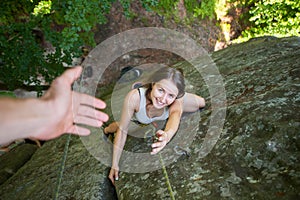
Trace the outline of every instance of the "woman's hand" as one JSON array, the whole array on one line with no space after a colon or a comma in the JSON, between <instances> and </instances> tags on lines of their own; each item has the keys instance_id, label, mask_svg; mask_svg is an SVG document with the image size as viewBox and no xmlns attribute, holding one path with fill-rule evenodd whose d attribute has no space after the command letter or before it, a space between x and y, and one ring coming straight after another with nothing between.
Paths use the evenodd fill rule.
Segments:
<instances>
[{"instance_id":1,"label":"woman's hand","mask_svg":"<svg viewBox=\"0 0 300 200\"><path fill-rule=\"evenodd\" d=\"M162 130L158 130L156 133L157 138L158 138L157 142L156 142L151 145L152 149L151 153L152 155L157 153L163 149L169 141L168 136L166 132Z\"/></svg>"},{"instance_id":2,"label":"woman's hand","mask_svg":"<svg viewBox=\"0 0 300 200\"><path fill-rule=\"evenodd\" d=\"M119 167L113 167L115 168L112 167L109 174L109 178L113 184L114 185L115 185L115 181L118 181L119 177L118 174L119 176Z\"/></svg>"}]
</instances>

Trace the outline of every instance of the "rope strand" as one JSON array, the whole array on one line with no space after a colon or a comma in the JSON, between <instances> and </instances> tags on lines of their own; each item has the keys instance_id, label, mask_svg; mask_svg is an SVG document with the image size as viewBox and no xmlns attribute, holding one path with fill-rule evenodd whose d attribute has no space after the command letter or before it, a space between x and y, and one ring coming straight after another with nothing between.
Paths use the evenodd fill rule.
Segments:
<instances>
[{"instance_id":1,"label":"rope strand","mask_svg":"<svg viewBox=\"0 0 300 200\"><path fill-rule=\"evenodd\" d=\"M166 182L168 190L169 190L170 196L172 200L175 200L174 193L172 189L170 181L168 175L166 168L164 164L163 159L161 155L161 153L159 153L160 159L160 160L162 167L163 172L166 179Z\"/></svg>"},{"instance_id":2,"label":"rope strand","mask_svg":"<svg viewBox=\"0 0 300 200\"><path fill-rule=\"evenodd\" d=\"M65 145L63 154L60 166L58 172L58 174L56 184L56 188L54 194L54 200L57 200L59 196L59 192L61 184L64 171L65 167L65 164L66 160L69 147L69 145L71 138L71 134L68 134L66 143Z\"/></svg>"}]
</instances>

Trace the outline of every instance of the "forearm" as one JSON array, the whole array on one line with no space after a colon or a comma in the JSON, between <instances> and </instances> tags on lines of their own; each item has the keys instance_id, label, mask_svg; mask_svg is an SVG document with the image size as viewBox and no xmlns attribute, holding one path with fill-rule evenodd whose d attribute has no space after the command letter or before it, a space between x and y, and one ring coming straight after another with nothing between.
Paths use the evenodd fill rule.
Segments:
<instances>
[{"instance_id":1,"label":"forearm","mask_svg":"<svg viewBox=\"0 0 300 200\"><path fill-rule=\"evenodd\" d=\"M0 101L0 142L1 144L13 141L13 140L21 138L26 138L36 134L44 130L47 123L49 114L49 112L47 113L46 103L39 99L20 99L2 98Z\"/></svg>"},{"instance_id":2,"label":"forearm","mask_svg":"<svg viewBox=\"0 0 300 200\"><path fill-rule=\"evenodd\" d=\"M167 142L169 142L173 137L177 131L179 127L181 115L181 112L176 112L171 114L167 122L166 126L164 130L166 133L168 138Z\"/></svg>"},{"instance_id":3,"label":"forearm","mask_svg":"<svg viewBox=\"0 0 300 200\"><path fill-rule=\"evenodd\" d=\"M122 132L119 128L116 135L116 136L114 140L113 155L112 166L113 168L117 168L118 167L120 158L126 141L127 136L127 132L123 131Z\"/></svg>"}]
</instances>

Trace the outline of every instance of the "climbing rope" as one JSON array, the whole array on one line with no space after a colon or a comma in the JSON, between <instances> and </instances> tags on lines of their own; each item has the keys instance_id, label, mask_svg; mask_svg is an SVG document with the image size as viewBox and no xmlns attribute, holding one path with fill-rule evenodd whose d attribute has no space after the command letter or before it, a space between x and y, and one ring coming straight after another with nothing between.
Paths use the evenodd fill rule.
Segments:
<instances>
[{"instance_id":1,"label":"climbing rope","mask_svg":"<svg viewBox=\"0 0 300 200\"><path fill-rule=\"evenodd\" d=\"M167 187L170 194L171 199L174 200L175 200L174 193L172 189L170 181L168 175L166 168L164 164L163 159L161 155L161 153L159 153L160 159L160 161L162 168L166 181Z\"/></svg>"},{"instance_id":2,"label":"climbing rope","mask_svg":"<svg viewBox=\"0 0 300 200\"><path fill-rule=\"evenodd\" d=\"M56 184L56 187L54 193L54 200L57 200L59 196L59 192L61 184L64 171L65 168L65 164L69 147L70 142L71 138L71 134L68 134L62 158L59 168L58 173ZM167 186L170 196L172 200L175 200L174 193L172 189L168 174L162 157L161 153L159 153L161 166L162 166L163 173L165 177Z\"/></svg>"},{"instance_id":3,"label":"climbing rope","mask_svg":"<svg viewBox=\"0 0 300 200\"><path fill-rule=\"evenodd\" d=\"M59 196L59 192L61 184L64 171L65 167L65 164L66 160L69 147L69 145L71 138L71 134L68 134L66 143L65 145L63 154L60 166L58 172L57 180L56 182L56 186L54 194L54 200L57 200Z\"/></svg>"}]
</instances>

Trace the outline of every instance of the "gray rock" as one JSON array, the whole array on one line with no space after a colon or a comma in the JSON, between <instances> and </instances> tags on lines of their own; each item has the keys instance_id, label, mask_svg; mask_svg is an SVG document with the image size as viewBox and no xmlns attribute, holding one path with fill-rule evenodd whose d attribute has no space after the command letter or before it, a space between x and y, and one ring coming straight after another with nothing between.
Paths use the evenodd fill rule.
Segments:
<instances>
[{"instance_id":1,"label":"gray rock","mask_svg":"<svg viewBox=\"0 0 300 200\"><path fill-rule=\"evenodd\" d=\"M18 172L7 181L0 186L1 199L54 199L55 195L59 199L101 199L105 200L110 199L116 199L115 192L111 184L107 178L108 172L108 168L92 157L83 145L80 139L73 135L70 142L61 183L59 191L57 188L57 181L60 170L65 144L68 136L63 136L61 138L47 142L32 156L31 160L24 165Z\"/></svg>"},{"instance_id":2,"label":"gray rock","mask_svg":"<svg viewBox=\"0 0 300 200\"><path fill-rule=\"evenodd\" d=\"M11 150L0 157L0 185L4 183L7 179L14 175L18 170L20 168L28 161L37 149L37 145L25 144L20 144Z\"/></svg>"},{"instance_id":3,"label":"gray rock","mask_svg":"<svg viewBox=\"0 0 300 200\"><path fill-rule=\"evenodd\" d=\"M193 88L207 100L208 104L206 110L202 112L199 128L193 142L189 147L189 156L183 155L174 162L166 167L168 178L167 180L163 169L142 173L130 173L122 172L116 187L119 199L171 199L172 194L177 199L294 199L300 199L300 147L299 143L300 123L300 95L300 38L295 37L278 39L279 38L260 38L213 53L212 57L222 74L225 85L227 100L227 111L226 120L220 137L211 152L205 157L201 158L199 154L208 130L211 111L210 103L211 99L208 89L192 67L186 68L187 63L182 63L177 66L184 68L187 77L192 83L196 83ZM182 120L185 126L189 127L193 120ZM167 189L170 183L172 190Z\"/></svg>"},{"instance_id":4,"label":"gray rock","mask_svg":"<svg viewBox=\"0 0 300 200\"><path fill-rule=\"evenodd\" d=\"M120 174L120 179L116 183L116 192L120 200L147 199L203 199L300 199L300 182L299 123L300 52L300 39L296 37L278 39L272 37L260 38L213 53L212 57L222 76L226 92L226 119L220 137L214 137L214 132L218 131L217 127L213 127L212 132L207 133L210 128L213 110L212 105L216 98L210 94L216 88L209 88L205 82L217 77L214 75L204 78L191 66L186 63L180 63L176 67L184 68L185 75L188 81L188 89L204 97L207 101L207 105L204 111L184 116L177 134L160 156L152 157L146 157L150 150L152 127L142 127L143 131L133 130L141 135L139 138L129 137L125 147L128 152L144 153L146 159L122 156L121 162L123 170ZM58 195L59 199L115 199L114 191L107 178L109 168L93 157L87 150L97 152L104 149L104 145L99 145L97 131L95 129L91 138L87 139L89 146L85 147L77 137L72 136L64 169L63 177ZM55 193L58 175L67 135L58 139L45 143L22 168L0 187L1 199L52 199ZM195 63L201 64L207 62L200 57ZM130 167L134 168L136 173L130 172ZM142 170L150 166L155 167L148 170ZM130 165L133 161L141 164ZM96 91L86 91L91 94ZM219 102L221 108L225 105ZM199 113L201 118L197 118Z\"/></svg>"}]
</instances>

